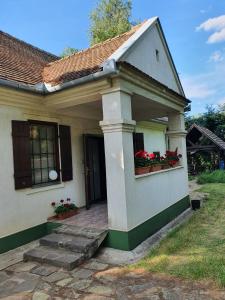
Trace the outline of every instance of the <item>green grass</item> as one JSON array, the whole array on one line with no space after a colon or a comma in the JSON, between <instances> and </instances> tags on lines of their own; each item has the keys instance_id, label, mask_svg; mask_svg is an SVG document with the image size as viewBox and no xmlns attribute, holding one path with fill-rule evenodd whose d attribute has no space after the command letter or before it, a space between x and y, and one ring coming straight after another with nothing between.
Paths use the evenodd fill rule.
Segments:
<instances>
[{"instance_id":1,"label":"green grass","mask_svg":"<svg viewBox=\"0 0 225 300\"><path fill-rule=\"evenodd\" d=\"M197 183L201 184L212 183L225 183L225 171L223 170L216 170L212 172L207 172L203 173L198 176Z\"/></svg>"},{"instance_id":2,"label":"green grass","mask_svg":"<svg viewBox=\"0 0 225 300\"><path fill-rule=\"evenodd\" d=\"M190 220L183 224L179 227L170 232L168 236L162 240L160 244L153 249L147 257L131 267L133 269L143 268L151 272L158 272L173 275L184 278L194 280L207 280L212 281L218 285L225 287L225 184L209 184L202 187L200 191L209 193L209 198L205 203L204 207L194 213Z\"/></svg>"}]
</instances>

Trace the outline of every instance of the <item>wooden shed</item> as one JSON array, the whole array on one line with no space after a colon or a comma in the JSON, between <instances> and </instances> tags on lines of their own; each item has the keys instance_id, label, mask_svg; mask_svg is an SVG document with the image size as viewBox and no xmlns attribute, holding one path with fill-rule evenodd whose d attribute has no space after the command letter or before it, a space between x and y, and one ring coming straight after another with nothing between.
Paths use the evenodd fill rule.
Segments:
<instances>
[{"instance_id":1,"label":"wooden shed","mask_svg":"<svg viewBox=\"0 0 225 300\"><path fill-rule=\"evenodd\" d=\"M193 124L188 131L186 139L187 149L188 164L189 174L196 174L203 171L208 170L213 170L218 169L221 161L224 161L225 157L225 142L211 131L204 127L200 126L196 124Z\"/></svg>"}]
</instances>

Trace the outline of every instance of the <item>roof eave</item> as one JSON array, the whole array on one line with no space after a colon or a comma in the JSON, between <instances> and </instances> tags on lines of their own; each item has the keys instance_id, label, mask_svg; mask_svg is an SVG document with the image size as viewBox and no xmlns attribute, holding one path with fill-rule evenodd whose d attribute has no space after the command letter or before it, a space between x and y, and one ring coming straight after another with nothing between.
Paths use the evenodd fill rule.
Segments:
<instances>
[{"instance_id":1,"label":"roof eave","mask_svg":"<svg viewBox=\"0 0 225 300\"><path fill-rule=\"evenodd\" d=\"M73 87L79 85L97 80L117 74L118 74L118 70L116 64L114 60L111 60L104 64L103 70L74 80L53 86L49 84L45 83L39 83L35 85L32 85L10 80L0 79L0 85L12 88L17 89L23 90L29 92L41 94L48 94Z\"/></svg>"}]
</instances>

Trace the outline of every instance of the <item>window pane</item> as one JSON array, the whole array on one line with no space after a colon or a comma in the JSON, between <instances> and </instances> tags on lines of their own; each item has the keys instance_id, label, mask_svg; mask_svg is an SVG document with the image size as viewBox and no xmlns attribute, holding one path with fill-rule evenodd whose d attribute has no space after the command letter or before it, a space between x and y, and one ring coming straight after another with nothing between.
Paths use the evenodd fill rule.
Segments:
<instances>
[{"instance_id":1,"label":"window pane","mask_svg":"<svg viewBox=\"0 0 225 300\"><path fill-rule=\"evenodd\" d=\"M38 139L39 137L39 135L38 126L32 125L30 129L30 137L33 139Z\"/></svg>"},{"instance_id":2,"label":"window pane","mask_svg":"<svg viewBox=\"0 0 225 300\"><path fill-rule=\"evenodd\" d=\"M50 128L50 125L47 129L47 138L50 139L54 139L55 137L55 129L54 131L55 128L51 126Z\"/></svg>"},{"instance_id":3,"label":"window pane","mask_svg":"<svg viewBox=\"0 0 225 300\"><path fill-rule=\"evenodd\" d=\"M33 153L35 154L39 154L40 152L40 145L39 140L33 140Z\"/></svg>"},{"instance_id":4,"label":"window pane","mask_svg":"<svg viewBox=\"0 0 225 300\"><path fill-rule=\"evenodd\" d=\"M49 169L55 169L55 167L54 156L52 155L48 155L48 163Z\"/></svg>"},{"instance_id":5,"label":"window pane","mask_svg":"<svg viewBox=\"0 0 225 300\"><path fill-rule=\"evenodd\" d=\"M40 169L36 169L35 171L34 169L35 183L36 184L40 184L42 182L41 179L41 170Z\"/></svg>"},{"instance_id":6,"label":"window pane","mask_svg":"<svg viewBox=\"0 0 225 300\"><path fill-rule=\"evenodd\" d=\"M48 182L49 181L48 170L49 169L42 169L42 182Z\"/></svg>"},{"instance_id":7,"label":"window pane","mask_svg":"<svg viewBox=\"0 0 225 300\"><path fill-rule=\"evenodd\" d=\"M47 168L48 166L48 162L47 155L42 155L41 161L42 163L42 168Z\"/></svg>"},{"instance_id":8,"label":"window pane","mask_svg":"<svg viewBox=\"0 0 225 300\"><path fill-rule=\"evenodd\" d=\"M46 139L47 137L47 130L46 126L41 126L40 129L40 138L42 139Z\"/></svg>"},{"instance_id":9,"label":"window pane","mask_svg":"<svg viewBox=\"0 0 225 300\"><path fill-rule=\"evenodd\" d=\"M45 140L41 140L41 152L43 153L47 153L47 141Z\"/></svg>"},{"instance_id":10,"label":"window pane","mask_svg":"<svg viewBox=\"0 0 225 300\"><path fill-rule=\"evenodd\" d=\"M34 155L33 161L34 165L34 169L38 169L41 168L41 163L40 156L38 155Z\"/></svg>"},{"instance_id":11,"label":"window pane","mask_svg":"<svg viewBox=\"0 0 225 300\"><path fill-rule=\"evenodd\" d=\"M51 141L51 140L47 142L48 144L48 153L53 153L54 151L54 141Z\"/></svg>"}]
</instances>

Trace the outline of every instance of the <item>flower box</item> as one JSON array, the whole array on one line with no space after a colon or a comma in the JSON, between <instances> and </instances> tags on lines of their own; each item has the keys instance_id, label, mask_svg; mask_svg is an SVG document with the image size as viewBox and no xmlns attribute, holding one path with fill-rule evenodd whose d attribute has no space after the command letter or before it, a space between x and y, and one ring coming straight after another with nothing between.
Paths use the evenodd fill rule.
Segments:
<instances>
[{"instance_id":1,"label":"flower box","mask_svg":"<svg viewBox=\"0 0 225 300\"><path fill-rule=\"evenodd\" d=\"M172 167L168 164L163 164L162 167L163 170L170 169Z\"/></svg>"},{"instance_id":2,"label":"flower box","mask_svg":"<svg viewBox=\"0 0 225 300\"><path fill-rule=\"evenodd\" d=\"M150 168L150 172L154 172L159 171L162 169L162 165L158 164L154 164L156 165L152 165Z\"/></svg>"},{"instance_id":3,"label":"flower box","mask_svg":"<svg viewBox=\"0 0 225 300\"><path fill-rule=\"evenodd\" d=\"M69 218L77 214L78 212L77 208L76 210L71 211L73 210L66 212L57 214L56 217L58 220L63 220L67 218Z\"/></svg>"},{"instance_id":4,"label":"flower box","mask_svg":"<svg viewBox=\"0 0 225 300\"><path fill-rule=\"evenodd\" d=\"M136 167L135 170L135 175L140 175L145 174L150 172L150 167Z\"/></svg>"},{"instance_id":5,"label":"flower box","mask_svg":"<svg viewBox=\"0 0 225 300\"><path fill-rule=\"evenodd\" d=\"M54 217L50 217L56 219L61 220L72 217L73 216L78 213L78 209L75 204L71 202L70 198L67 198L66 201L62 199L61 199L59 203L56 203L54 200L51 204L51 205L54 209L54 211L56 215Z\"/></svg>"}]
</instances>

